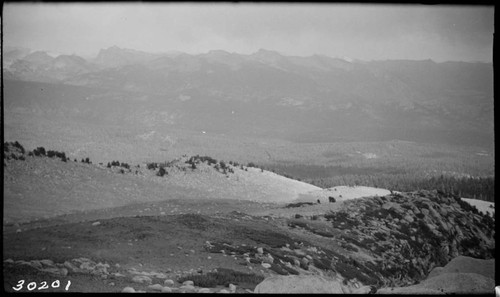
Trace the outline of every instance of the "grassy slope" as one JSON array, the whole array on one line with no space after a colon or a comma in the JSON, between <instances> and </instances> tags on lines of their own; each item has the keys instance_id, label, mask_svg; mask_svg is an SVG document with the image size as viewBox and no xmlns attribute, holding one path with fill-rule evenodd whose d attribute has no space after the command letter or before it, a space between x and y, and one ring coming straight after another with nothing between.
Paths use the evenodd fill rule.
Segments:
<instances>
[{"instance_id":1,"label":"grassy slope","mask_svg":"<svg viewBox=\"0 0 500 297\"><path fill-rule=\"evenodd\" d=\"M9 223L49 217L77 211L118 207L137 202L150 202L177 199L219 199L252 200L263 202L281 202L295 200L298 195L320 189L314 186L282 177L270 172L262 172L255 168L250 168L246 171L234 167L235 174L225 175L202 163L194 172L185 163L179 162L186 170L169 170L170 174L164 177L157 177L154 172L141 167L135 175L135 167L131 173L121 174L117 172L117 168L109 169L98 165L73 162L63 162L57 159L34 157L27 157L26 161L18 161L8 160L5 168L4 185L4 222Z\"/></svg>"}]
</instances>

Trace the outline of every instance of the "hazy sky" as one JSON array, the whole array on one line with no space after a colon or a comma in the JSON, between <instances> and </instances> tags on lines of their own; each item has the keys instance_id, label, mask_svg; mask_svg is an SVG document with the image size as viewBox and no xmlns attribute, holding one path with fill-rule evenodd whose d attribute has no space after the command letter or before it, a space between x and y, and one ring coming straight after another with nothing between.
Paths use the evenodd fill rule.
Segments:
<instances>
[{"instance_id":1,"label":"hazy sky","mask_svg":"<svg viewBox=\"0 0 500 297\"><path fill-rule=\"evenodd\" d=\"M252 53L261 48L273 50L289 55L306 56L314 54L354 58L364 60L403 59L431 59L438 62L450 60L492 62L494 22L494 6L456 6L339 4L273 3L252 4L212 3L93 3L80 3L8 3L4 5L4 44L68 54L96 55L99 49L115 46L153 52L182 51L195 54L217 49L246 54Z\"/></svg>"}]
</instances>

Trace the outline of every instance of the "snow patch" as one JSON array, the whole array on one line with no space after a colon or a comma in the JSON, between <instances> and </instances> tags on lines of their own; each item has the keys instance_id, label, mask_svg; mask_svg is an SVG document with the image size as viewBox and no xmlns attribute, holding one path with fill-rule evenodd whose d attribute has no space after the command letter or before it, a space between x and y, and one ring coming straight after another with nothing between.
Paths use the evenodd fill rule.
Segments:
<instances>
[{"instance_id":1,"label":"snow patch","mask_svg":"<svg viewBox=\"0 0 500 297\"><path fill-rule=\"evenodd\" d=\"M460 198L464 201L465 201L473 206L475 206L479 211L484 213L489 212L490 214L494 214L495 212L495 203L486 201L469 198Z\"/></svg>"}]
</instances>

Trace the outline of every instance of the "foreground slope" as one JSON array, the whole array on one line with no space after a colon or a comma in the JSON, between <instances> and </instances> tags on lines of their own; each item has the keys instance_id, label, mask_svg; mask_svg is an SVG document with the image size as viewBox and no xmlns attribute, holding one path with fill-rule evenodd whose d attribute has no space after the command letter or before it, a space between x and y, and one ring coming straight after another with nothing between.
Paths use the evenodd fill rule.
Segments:
<instances>
[{"instance_id":1,"label":"foreground slope","mask_svg":"<svg viewBox=\"0 0 500 297\"><path fill-rule=\"evenodd\" d=\"M426 283L417 287L418 292L434 292L446 281L446 293L488 291L492 285L491 276L463 275L447 276L447 263L460 256L495 260L495 221L458 197L435 191L422 191L358 197L375 193L373 188L340 187L322 190L255 168L217 161L207 157L182 157L169 162L136 167L124 164L107 166L70 161L58 152L48 151L42 156L31 156L18 144L5 144L4 264L4 289L13 291L19 279L40 282L55 278L73 282L71 292L120 292L124 290L186 292L221 292L229 290L240 293L252 292L261 281L270 276L289 275L323 277L337 285L329 288L346 292L369 292ZM339 201L332 203L296 202L305 197L322 200L323 196L310 197L315 193L331 194L337 192ZM190 279L193 285L183 284ZM252 197L256 202L243 199Z\"/></svg>"}]
</instances>

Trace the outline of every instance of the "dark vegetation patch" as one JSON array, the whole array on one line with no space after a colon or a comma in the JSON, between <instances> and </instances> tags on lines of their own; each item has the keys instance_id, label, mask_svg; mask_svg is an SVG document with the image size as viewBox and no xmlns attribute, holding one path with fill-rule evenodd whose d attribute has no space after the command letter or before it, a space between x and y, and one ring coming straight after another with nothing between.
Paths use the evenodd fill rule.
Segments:
<instances>
[{"instance_id":1,"label":"dark vegetation patch","mask_svg":"<svg viewBox=\"0 0 500 297\"><path fill-rule=\"evenodd\" d=\"M294 264L293 258L288 257L288 256L276 249L269 249L271 250L265 249L265 251L269 253L274 259L277 259L285 263L286 262L291 263L289 264Z\"/></svg>"},{"instance_id":2,"label":"dark vegetation patch","mask_svg":"<svg viewBox=\"0 0 500 297\"><path fill-rule=\"evenodd\" d=\"M182 224L191 229L204 231L208 229L211 224L211 221L209 220L204 216L196 214L185 214L183 215L179 215L176 219L178 223Z\"/></svg>"},{"instance_id":3,"label":"dark vegetation patch","mask_svg":"<svg viewBox=\"0 0 500 297\"><path fill-rule=\"evenodd\" d=\"M4 158L6 159L25 160L25 156L26 150L19 142L15 141L16 142L4 142ZM66 162L69 160L64 152L54 151L56 150L50 150L46 151L44 147L38 147L32 151L28 151L28 156L35 157L33 156L40 157L59 158L61 161ZM12 154L8 154L9 151Z\"/></svg>"},{"instance_id":4,"label":"dark vegetation patch","mask_svg":"<svg viewBox=\"0 0 500 297\"><path fill-rule=\"evenodd\" d=\"M397 212L393 209L389 209L377 208L379 209L374 209L366 211L364 214L367 218L372 219L386 220L389 216L393 219L397 218L397 219L401 220L403 218L402 215Z\"/></svg>"},{"instance_id":5,"label":"dark vegetation patch","mask_svg":"<svg viewBox=\"0 0 500 297\"><path fill-rule=\"evenodd\" d=\"M322 225L309 223L307 220L299 218L295 218L297 219L292 219L288 221L288 225L292 228L300 227L308 231L321 236L329 238L333 238L334 234L330 231L325 228L321 228L321 226Z\"/></svg>"},{"instance_id":6,"label":"dark vegetation patch","mask_svg":"<svg viewBox=\"0 0 500 297\"><path fill-rule=\"evenodd\" d=\"M282 265L281 268L289 273L289 274L294 275L299 275L300 273L296 270L292 268L285 265Z\"/></svg>"},{"instance_id":7,"label":"dark vegetation patch","mask_svg":"<svg viewBox=\"0 0 500 297\"><path fill-rule=\"evenodd\" d=\"M197 168L197 164L206 162L209 166L213 165L213 168L220 172L224 174L233 173L234 173L234 168L233 170L232 166L237 167L241 165L238 162L230 161L227 163L222 160L218 161L208 156L203 156L195 155L197 156L192 156L184 163L189 164L190 164L191 169L193 170Z\"/></svg>"},{"instance_id":8,"label":"dark vegetation patch","mask_svg":"<svg viewBox=\"0 0 500 297\"><path fill-rule=\"evenodd\" d=\"M112 162L108 162L107 164L107 168L111 168L115 166L117 167L121 167L129 170L130 172L131 168L130 165L127 163L116 161L113 160Z\"/></svg>"},{"instance_id":9,"label":"dark vegetation patch","mask_svg":"<svg viewBox=\"0 0 500 297\"><path fill-rule=\"evenodd\" d=\"M251 273L247 273L236 271L231 269L223 268L217 268L216 271L210 272L206 274L198 275L192 275L184 276L178 279L178 282L182 283L188 280L192 280L195 286L204 287L229 286L229 284L239 285L241 287L252 289L258 284L264 280L263 276Z\"/></svg>"},{"instance_id":10,"label":"dark vegetation patch","mask_svg":"<svg viewBox=\"0 0 500 297\"><path fill-rule=\"evenodd\" d=\"M281 266L273 263L274 264L269 264L272 266L269 269L281 275L289 275L288 271L283 268L285 266Z\"/></svg>"},{"instance_id":11,"label":"dark vegetation patch","mask_svg":"<svg viewBox=\"0 0 500 297\"><path fill-rule=\"evenodd\" d=\"M278 232L271 230L266 230L252 229L245 227L241 227L237 232L249 239L250 239L258 243L265 244L273 248L278 248L288 245L294 245L295 241L294 239L283 233Z\"/></svg>"},{"instance_id":12,"label":"dark vegetation patch","mask_svg":"<svg viewBox=\"0 0 500 297\"><path fill-rule=\"evenodd\" d=\"M324 216L327 220L331 222L333 227L342 230L355 228L361 224L361 222L355 218L350 218L348 213L346 212L336 212L330 211L330 212L324 215Z\"/></svg>"},{"instance_id":13,"label":"dark vegetation patch","mask_svg":"<svg viewBox=\"0 0 500 297\"><path fill-rule=\"evenodd\" d=\"M338 261L334 266L335 270L339 273L345 278L351 280L356 279L366 285L376 285L380 283L379 279L374 272L360 264L357 268L353 263L347 263L342 261ZM361 267L365 268L363 270L367 271L366 275L360 268Z\"/></svg>"},{"instance_id":14,"label":"dark vegetation patch","mask_svg":"<svg viewBox=\"0 0 500 297\"><path fill-rule=\"evenodd\" d=\"M286 205L285 208L295 208L299 207L308 206L314 205L314 203L310 202L300 202L296 203L291 203Z\"/></svg>"},{"instance_id":15,"label":"dark vegetation patch","mask_svg":"<svg viewBox=\"0 0 500 297\"><path fill-rule=\"evenodd\" d=\"M314 258L313 261L314 266L320 269L327 271L331 270L331 260L325 259L327 258Z\"/></svg>"}]
</instances>

